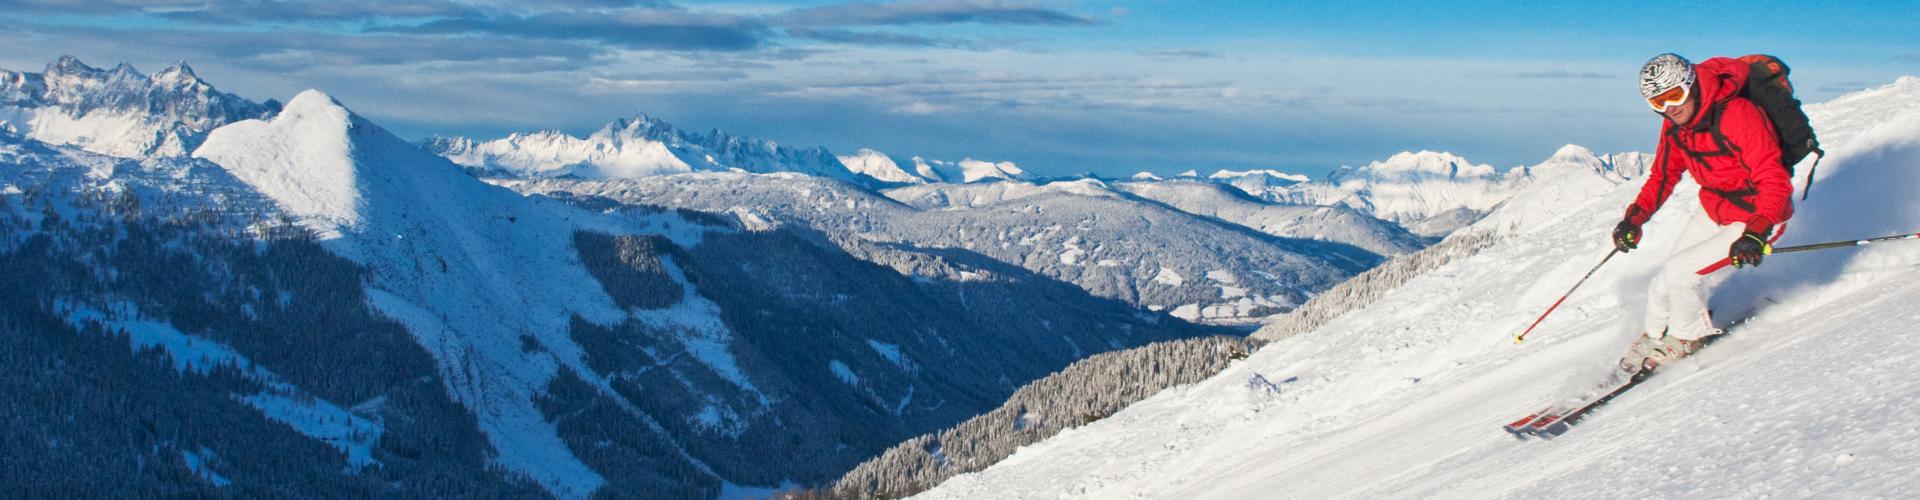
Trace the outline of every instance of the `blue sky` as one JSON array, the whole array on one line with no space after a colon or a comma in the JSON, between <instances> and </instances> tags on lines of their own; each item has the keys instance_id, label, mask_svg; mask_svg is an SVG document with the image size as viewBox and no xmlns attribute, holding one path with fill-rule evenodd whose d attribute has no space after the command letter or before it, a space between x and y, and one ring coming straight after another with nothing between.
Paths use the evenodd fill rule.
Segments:
<instances>
[{"instance_id":1,"label":"blue sky","mask_svg":"<svg viewBox=\"0 0 1920 500\"><path fill-rule=\"evenodd\" d=\"M1603 151L1651 150L1659 121L1638 103L1632 79L1640 61L1669 50L1694 58L1767 52L1792 63L1802 99L1816 102L1920 73L1920 2L1511 2L1043 1L982 0L701 2L666 0L432 0L297 2L274 0L0 0L0 68L35 71L65 53L100 67L128 61L147 72L183 59L221 89L261 101L317 87L406 138L443 134L488 138L539 128L585 134L617 118L649 113L691 130L721 129L796 145L822 145L844 154L866 146L900 157L1013 161L1042 175L1262 168L1317 174L1344 164L1364 164L1404 150L1445 150L1501 167L1535 163L1568 142Z\"/></svg>"}]
</instances>

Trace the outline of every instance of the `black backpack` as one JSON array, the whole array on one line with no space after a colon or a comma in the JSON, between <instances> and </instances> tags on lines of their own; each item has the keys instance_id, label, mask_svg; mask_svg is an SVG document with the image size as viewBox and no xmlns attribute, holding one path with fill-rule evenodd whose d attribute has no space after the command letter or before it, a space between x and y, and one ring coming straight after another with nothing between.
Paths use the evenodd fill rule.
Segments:
<instances>
[{"instance_id":1,"label":"black backpack","mask_svg":"<svg viewBox=\"0 0 1920 500\"><path fill-rule=\"evenodd\" d=\"M1806 186L1803 192L1803 201L1809 195L1815 169L1824 153L1799 100L1794 97L1792 85L1788 78L1790 69L1778 57L1754 53L1737 59L1750 65L1750 71L1746 81L1738 95L1747 99L1763 111L1775 129L1783 166L1792 178L1796 164L1812 154L1819 155L1810 167ZM1730 144L1718 129L1718 119L1726 101L1722 101L1707 111L1712 134L1723 150L1731 152Z\"/></svg>"}]
</instances>

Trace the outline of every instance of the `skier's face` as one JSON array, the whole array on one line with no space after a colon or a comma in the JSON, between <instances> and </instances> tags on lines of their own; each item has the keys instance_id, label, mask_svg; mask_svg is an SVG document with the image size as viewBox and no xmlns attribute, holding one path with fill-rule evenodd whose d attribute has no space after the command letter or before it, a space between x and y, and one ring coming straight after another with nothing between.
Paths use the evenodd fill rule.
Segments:
<instances>
[{"instance_id":1,"label":"skier's face","mask_svg":"<svg viewBox=\"0 0 1920 500\"><path fill-rule=\"evenodd\" d=\"M1675 106L1669 106L1661 114L1676 125L1685 125L1693 118L1698 109L1698 105L1699 101L1697 93L1691 93L1682 104Z\"/></svg>"}]
</instances>

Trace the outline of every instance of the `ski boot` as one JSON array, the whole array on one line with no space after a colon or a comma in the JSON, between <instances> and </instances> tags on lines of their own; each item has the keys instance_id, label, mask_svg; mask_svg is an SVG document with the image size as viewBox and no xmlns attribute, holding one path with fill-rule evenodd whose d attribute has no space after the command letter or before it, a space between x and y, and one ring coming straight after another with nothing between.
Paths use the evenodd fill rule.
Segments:
<instances>
[{"instance_id":1,"label":"ski boot","mask_svg":"<svg viewBox=\"0 0 1920 500\"><path fill-rule=\"evenodd\" d=\"M1620 369L1626 372L1638 372L1642 370L1652 370L1662 363L1683 358L1693 353L1704 344L1704 340L1685 340L1663 332L1657 338L1649 334L1642 334L1620 360Z\"/></svg>"}]
</instances>

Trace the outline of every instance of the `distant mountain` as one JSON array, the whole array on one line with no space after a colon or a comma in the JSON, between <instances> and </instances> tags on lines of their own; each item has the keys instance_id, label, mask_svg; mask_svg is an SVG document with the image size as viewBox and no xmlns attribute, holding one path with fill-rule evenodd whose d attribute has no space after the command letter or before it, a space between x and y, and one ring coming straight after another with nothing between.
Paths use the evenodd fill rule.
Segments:
<instances>
[{"instance_id":1,"label":"distant mountain","mask_svg":"<svg viewBox=\"0 0 1920 500\"><path fill-rule=\"evenodd\" d=\"M878 151L863 148L853 155L839 157L842 163L853 171L884 182L909 184L926 183L929 179L906 171L887 155Z\"/></svg>"},{"instance_id":2,"label":"distant mountain","mask_svg":"<svg viewBox=\"0 0 1920 500\"><path fill-rule=\"evenodd\" d=\"M1024 180L1032 178L1029 174L1012 162L1005 161L997 162L984 161L966 158L956 162L926 159L916 156L913 160L916 171L920 177L936 182L953 183L968 183L997 180Z\"/></svg>"},{"instance_id":3,"label":"distant mountain","mask_svg":"<svg viewBox=\"0 0 1920 500\"><path fill-rule=\"evenodd\" d=\"M1260 193L1292 186L1311 181L1310 177L1297 174L1292 174L1269 169L1260 169L1244 171L1219 170L1207 177L1208 181L1232 186L1248 193Z\"/></svg>"},{"instance_id":4,"label":"distant mountain","mask_svg":"<svg viewBox=\"0 0 1920 500\"><path fill-rule=\"evenodd\" d=\"M740 171L758 173L791 172L865 183L878 180L860 172L854 172L824 148L798 148L714 130L704 134L688 133L658 119L643 114L633 118L617 120L584 138L575 137L556 131L539 131L486 141L455 137L435 137L421 141L421 146L460 165L494 175L531 178L613 179L695 171Z\"/></svg>"},{"instance_id":5,"label":"distant mountain","mask_svg":"<svg viewBox=\"0 0 1920 500\"><path fill-rule=\"evenodd\" d=\"M104 154L132 158L154 155L183 156L198 146L210 130L238 120L271 116L279 107L278 102L255 103L214 89L196 76L185 63L179 63L146 77L124 62L109 71L92 67L71 56L63 56L39 74L0 69L0 132L12 133L54 144L65 144Z\"/></svg>"},{"instance_id":6,"label":"distant mountain","mask_svg":"<svg viewBox=\"0 0 1920 500\"><path fill-rule=\"evenodd\" d=\"M456 137L435 137L422 142L423 147L486 176L531 179L554 178L588 180L623 179L701 171L804 174L847 181L873 190L920 185L1043 180L1009 161L990 162L968 158L953 162L914 156L904 161L872 148L837 157L820 148L800 149L732 136L716 131L704 135L684 133L660 120L642 115L632 120L620 120L583 139L549 130L482 142ZM1533 166L1501 170L1445 152L1404 152L1360 167L1342 166L1319 179L1272 169L1219 170L1205 176L1192 169L1170 178L1179 182L1201 181L1230 186L1266 202L1294 206L1344 206L1370 217L1390 221L1425 239L1438 238L1474 222L1533 180ZM1650 158L1636 152L1601 156L1578 146L1567 146L1543 163L1593 164L1597 168L1629 170L1644 169ZM1160 176L1145 171L1130 177L1137 182L1169 181Z\"/></svg>"},{"instance_id":7,"label":"distant mountain","mask_svg":"<svg viewBox=\"0 0 1920 500\"><path fill-rule=\"evenodd\" d=\"M1318 181L1282 174L1250 175L1226 172L1216 174L1209 179L1230 184L1252 195L1273 202L1310 205L1343 205L1381 219L1397 222L1418 235L1440 237L1477 220L1533 181L1535 170L1565 164L1581 165L1596 171L1644 171L1651 158L1638 152L1600 156L1582 147L1568 145L1540 165L1500 171L1489 165L1475 164L1453 154L1429 151L1400 153L1362 167L1341 167Z\"/></svg>"},{"instance_id":8,"label":"distant mountain","mask_svg":"<svg viewBox=\"0 0 1920 500\"><path fill-rule=\"evenodd\" d=\"M1313 294L1379 262L1385 255L1421 246L1422 241L1394 227L1348 210L1319 207L1280 207L1219 189L1211 196L1191 197L1223 216L1199 215L1090 179L1039 184L1015 181L968 184L923 184L876 192L848 184L810 176L698 173L606 181L494 181L528 194L560 192L609 197L621 201L709 211L726 211L768 227L795 225L819 232L822 238L855 253L861 247L878 243L969 252L1083 288L1092 294L1202 322L1243 325L1292 308ZM1243 224L1264 224L1264 230Z\"/></svg>"},{"instance_id":9,"label":"distant mountain","mask_svg":"<svg viewBox=\"0 0 1920 500\"><path fill-rule=\"evenodd\" d=\"M1231 186L1185 179L1153 182L1119 182L1112 185L1116 190L1197 215L1215 218L1278 237L1325 241L1352 245L1381 256L1391 256L1409 253L1426 246L1427 241L1391 222L1380 220L1343 205L1303 205L1271 203L1253 197Z\"/></svg>"},{"instance_id":10,"label":"distant mountain","mask_svg":"<svg viewBox=\"0 0 1920 500\"><path fill-rule=\"evenodd\" d=\"M956 162L931 159L915 156L911 158L913 170L909 172L887 154L870 149L861 149L856 155L840 157L841 161L852 169L884 181L897 184L957 183L986 182L1004 180L1031 180L1032 176L1012 162L991 162L966 158Z\"/></svg>"}]
</instances>

